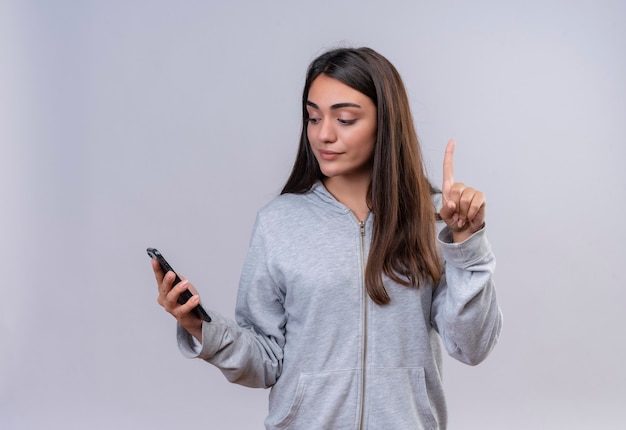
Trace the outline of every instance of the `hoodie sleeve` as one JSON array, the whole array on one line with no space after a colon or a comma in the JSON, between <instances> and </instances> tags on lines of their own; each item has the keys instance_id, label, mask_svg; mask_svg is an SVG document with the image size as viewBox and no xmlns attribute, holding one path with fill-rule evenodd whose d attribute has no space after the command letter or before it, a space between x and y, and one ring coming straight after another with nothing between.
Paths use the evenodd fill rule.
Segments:
<instances>
[{"instance_id":1,"label":"hoodie sleeve","mask_svg":"<svg viewBox=\"0 0 626 430\"><path fill-rule=\"evenodd\" d=\"M434 293L431 316L433 325L440 335L447 352L453 357L466 364L475 365L484 360L497 342L501 328L502 316L497 302L493 275L495 267L495 258L486 237L484 227L462 243L452 243L451 232L446 226L439 234L439 243L445 263L445 273Z\"/></svg>"},{"instance_id":2,"label":"hoodie sleeve","mask_svg":"<svg viewBox=\"0 0 626 430\"><path fill-rule=\"evenodd\" d=\"M211 323L203 322L202 333L203 340L201 346L195 345L191 335L179 325L178 330L178 345L184 355L189 358L201 358L219 368L229 381L246 386L267 388L272 386L278 379L282 370L283 348L285 341L285 311L283 305L283 297L273 280L268 267L268 259L266 245L258 217L240 280L236 308L236 322L228 319L214 312L208 312L212 319Z\"/></svg>"}]
</instances>

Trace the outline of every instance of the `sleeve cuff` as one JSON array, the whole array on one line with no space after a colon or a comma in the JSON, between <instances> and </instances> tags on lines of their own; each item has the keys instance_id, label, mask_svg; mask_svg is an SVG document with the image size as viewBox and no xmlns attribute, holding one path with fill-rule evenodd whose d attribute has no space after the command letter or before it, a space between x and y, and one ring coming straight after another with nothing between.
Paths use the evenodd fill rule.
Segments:
<instances>
[{"instance_id":1,"label":"sleeve cuff","mask_svg":"<svg viewBox=\"0 0 626 430\"><path fill-rule=\"evenodd\" d=\"M482 260L487 254L491 252L491 248L486 236L486 228L484 227L473 234L463 242L454 243L452 239L452 231L446 226L440 232L438 236L438 241L442 252L442 256L447 263L462 268L466 268Z\"/></svg>"},{"instance_id":2,"label":"sleeve cuff","mask_svg":"<svg viewBox=\"0 0 626 430\"><path fill-rule=\"evenodd\" d=\"M202 344L196 339L180 325L177 325L177 339L179 348L184 357L191 358L199 358L207 360L213 357L235 334L238 330L236 324L217 313L211 311L210 315L212 320L211 322L202 321Z\"/></svg>"}]
</instances>

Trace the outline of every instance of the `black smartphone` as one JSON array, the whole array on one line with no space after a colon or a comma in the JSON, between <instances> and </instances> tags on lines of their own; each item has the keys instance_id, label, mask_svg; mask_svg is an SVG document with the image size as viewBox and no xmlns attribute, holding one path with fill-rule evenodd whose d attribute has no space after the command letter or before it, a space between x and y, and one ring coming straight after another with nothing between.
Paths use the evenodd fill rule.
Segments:
<instances>
[{"instance_id":1,"label":"black smartphone","mask_svg":"<svg viewBox=\"0 0 626 430\"><path fill-rule=\"evenodd\" d=\"M158 261L164 274L170 271L174 272L175 276L175 279L172 285L173 286L181 282L181 280L177 273L176 273L158 250L154 248L147 248L147 253L149 257ZM193 310L196 316L204 321L211 322L211 318L199 303ZM180 294L178 301L179 304L184 304L193 296L191 292L187 289Z\"/></svg>"}]
</instances>

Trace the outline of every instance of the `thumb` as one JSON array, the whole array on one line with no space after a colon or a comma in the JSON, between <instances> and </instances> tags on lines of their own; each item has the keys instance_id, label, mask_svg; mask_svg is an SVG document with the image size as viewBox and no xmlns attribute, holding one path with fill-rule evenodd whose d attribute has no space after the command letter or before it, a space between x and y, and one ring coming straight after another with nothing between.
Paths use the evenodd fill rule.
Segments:
<instances>
[{"instance_id":1,"label":"thumb","mask_svg":"<svg viewBox=\"0 0 626 430\"><path fill-rule=\"evenodd\" d=\"M450 200L447 200L445 195L442 194L442 204L441 208L439 212L440 217L446 222L452 219L455 213L457 208L455 202Z\"/></svg>"}]
</instances>

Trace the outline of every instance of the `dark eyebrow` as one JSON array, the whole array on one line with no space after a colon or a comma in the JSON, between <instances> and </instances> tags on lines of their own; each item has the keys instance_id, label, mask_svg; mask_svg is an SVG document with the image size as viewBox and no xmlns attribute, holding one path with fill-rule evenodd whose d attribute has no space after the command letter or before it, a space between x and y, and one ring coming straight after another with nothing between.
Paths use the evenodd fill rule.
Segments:
<instances>
[{"instance_id":1,"label":"dark eyebrow","mask_svg":"<svg viewBox=\"0 0 626 430\"><path fill-rule=\"evenodd\" d=\"M361 106L357 104L348 102L345 102L341 103L334 104L329 108L332 110L344 108L348 107L361 108ZM306 101L306 105L310 106L315 109L319 110L319 106L311 101Z\"/></svg>"}]
</instances>

